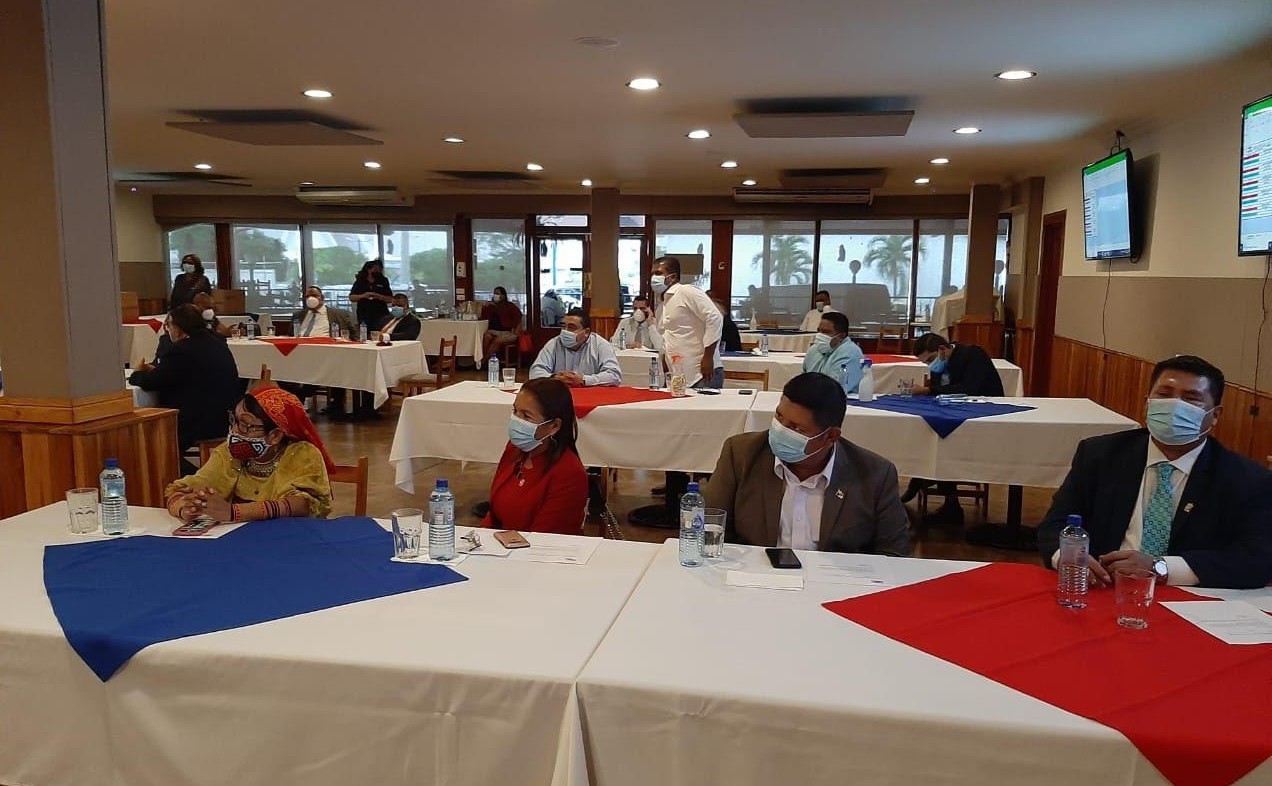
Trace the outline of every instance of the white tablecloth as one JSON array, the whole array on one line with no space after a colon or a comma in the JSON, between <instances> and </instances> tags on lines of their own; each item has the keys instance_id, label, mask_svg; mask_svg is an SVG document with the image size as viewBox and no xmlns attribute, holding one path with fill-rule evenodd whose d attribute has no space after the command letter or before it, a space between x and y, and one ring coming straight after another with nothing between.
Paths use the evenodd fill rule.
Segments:
<instances>
[{"instance_id":1,"label":"white tablecloth","mask_svg":"<svg viewBox=\"0 0 1272 786\"><path fill-rule=\"evenodd\" d=\"M601 406L579 421L578 449L584 465L634 469L664 469L706 473L714 470L724 439L744 430L753 397L727 391L715 396L698 395L679 399ZM475 381L468 381L404 400L389 459L396 469L397 487L413 492L417 459L443 459L497 463L507 443L507 426L514 394Z\"/></svg>"},{"instance_id":2,"label":"white tablecloth","mask_svg":"<svg viewBox=\"0 0 1272 786\"><path fill-rule=\"evenodd\" d=\"M126 370L124 374L124 382L125 388L132 394L135 407L158 407L158 392L148 392L139 387L131 385L128 381L131 372Z\"/></svg>"},{"instance_id":3,"label":"white tablecloth","mask_svg":"<svg viewBox=\"0 0 1272 786\"><path fill-rule=\"evenodd\" d=\"M816 332L807 333L769 333L770 345L770 351L795 352L805 352L811 345ZM748 343L755 342L757 346L763 331L740 331L741 341Z\"/></svg>"},{"instance_id":4,"label":"white tablecloth","mask_svg":"<svg viewBox=\"0 0 1272 786\"><path fill-rule=\"evenodd\" d=\"M404 376L428 374L428 368L422 345L419 341L400 341L384 348L371 343L301 344L285 356L267 340L230 339L228 343L237 365L240 376L249 379L259 379L261 364L268 365L273 380L366 391L374 393L374 406L378 408L388 400L388 390Z\"/></svg>"},{"instance_id":5,"label":"white tablecloth","mask_svg":"<svg viewBox=\"0 0 1272 786\"><path fill-rule=\"evenodd\" d=\"M486 320L469 321L442 319L426 319L421 321L421 329L420 340L428 355L435 355L440 340L455 337L457 341L456 348L456 357L470 357L475 361L480 358L482 350L482 336L486 332L488 323Z\"/></svg>"},{"instance_id":6,"label":"white tablecloth","mask_svg":"<svg viewBox=\"0 0 1272 786\"><path fill-rule=\"evenodd\" d=\"M866 587L808 582L801 592L725 587L718 567L680 568L674 539L665 544L579 679L579 696L587 727L588 753L595 786L696 786L700 784L834 786L845 784L1044 784L1107 783L1144 786L1166 783L1125 738L1112 729L1069 713L836 616L819 604L870 592ZM887 564L898 584L907 584L970 568L972 563L866 557ZM770 571L761 549L729 547L748 571ZM1245 783L1268 783L1272 770L1266 762ZM1056 679L1081 679L1079 674L1057 674Z\"/></svg>"},{"instance_id":7,"label":"white tablecloth","mask_svg":"<svg viewBox=\"0 0 1272 786\"><path fill-rule=\"evenodd\" d=\"M122 359L133 368L137 368L143 360L153 361L159 340L159 333L148 324L120 324L120 342Z\"/></svg>"},{"instance_id":8,"label":"white tablecloth","mask_svg":"<svg viewBox=\"0 0 1272 786\"><path fill-rule=\"evenodd\" d=\"M843 427L843 437L893 461L901 475L957 481L982 482L1052 488L1059 487L1068 471L1077 443L1085 438L1133 428L1138 424L1087 399L995 398L995 402L1032 406L1036 409L1005 415L967 420L943 440L918 416L853 406L848 407ZM767 429L780 399L780 392L757 393L747 430Z\"/></svg>"},{"instance_id":9,"label":"white tablecloth","mask_svg":"<svg viewBox=\"0 0 1272 786\"><path fill-rule=\"evenodd\" d=\"M277 621L154 645L140 652L104 685L69 647L52 612L42 581L43 545L72 541L63 502L0 523L0 731L0 783L63 786L126 784L130 786L316 786L449 784L553 786L587 783L574 682L656 551L650 544L603 541L586 565L560 565L471 557L457 567L467 582L338 607ZM164 511L131 507L132 523L161 534L176 526Z\"/></svg>"},{"instance_id":10,"label":"white tablecloth","mask_svg":"<svg viewBox=\"0 0 1272 786\"><path fill-rule=\"evenodd\" d=\"M769 391L780 391L790 379L802 372L804 353L771 352L767 357L724 356L723 360L726 371L738 371L769 372ZM908 379L920 384L928 371L926 365L916 360L908 363L886 363L873 365L877 392L882 393L898 392L901 380ZM657 357L657 353L651 350L624 349L616 352L625 385L636 387L648 387L649 359ZM993 360L1003 382L1005 394L1012 396L1023 396L1023 376L1020 368L1003 359Z\"/></svg>"}]
</instances>

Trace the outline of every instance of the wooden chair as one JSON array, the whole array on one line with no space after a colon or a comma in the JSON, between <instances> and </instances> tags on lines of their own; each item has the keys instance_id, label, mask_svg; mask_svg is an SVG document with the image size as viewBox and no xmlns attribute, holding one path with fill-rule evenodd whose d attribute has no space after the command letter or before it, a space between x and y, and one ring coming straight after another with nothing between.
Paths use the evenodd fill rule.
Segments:
<instances>
[{"instance_id":1,"label":"wooden chair","mask_svg":"<svg viewBox=\"0 0 1272 786\"><path fill-rule=\"evenodd\" d=\"M457 344L457 337L453 335L450 339L439 339L439 352L432 377L408 376L400 379L397 386L401 389L403 397L409 397L426 392L431 389L437 390L454 383L457 366L456 348Z\"/></svg>"},{"instance_id":2,"label":"wooden chair","mask_svg":"<svg viewBox=\"0 0 1272 786\"><path fill-rule=\"evenodd\" d=\"M725 369L724 374L724 378L726 382L730 380L750 382L757 382L761 390L768 391L769 387L770 372L767 369L763 371L738 371Z\"/></svg>"},{"instance_id":3,"label":"wooden chair","mask_svg":"<svg viewBox=\"0 0 1272 786\"><path fill-rule=\"evenodd\" d=\"M954 483L954 493L955 501L960 503L964 499L970 499L974 501L975 507L981 514L982 518L988 518L989 491L989 483ZM918 492L918 503L921 516L928 514L928 501L929 495L944 496L937 488L925 486Z\"/></svg>"},{"instance_id":4,"label":"wooden chair","mask_svg":"<svg viewBox=\"0 0 1272 786\"><path fill-rule=\"evenodd\" d=\"M505 344L502 349L502 359L503 367L519 368L522 358L522 356L518 342L514 342L509 344ZM516 359L515 363L511 358L515 355Z\"/></svg>"},{"instance_id":5,"label":"wooden chair","mask_svg":"<svg viewBox=\"0 0 1272 786\"><path fill-rule=\"evenodd\" d=\"M882 324L879 328L876 347L877 352L893 352L897 354L904 354L906 350L907 337L906 332L906 326L900 325Z\"/></svg>"},{"instance_id":6,"label":"wooden chair","mask_svg":"<svg viewBox=\"0 0 1272 786\"><path fill-rule=\"evenodd\" d=\"M758 341L741 340L741 347L742 351L746 352L750 352L755 349L759 347Z\"/></svg>"},{"instance_id":7,"label":"wooden chair","mask_svg":"<svg viewBox=\"0 0 1272 786\"><path fill-rule=\"evenodd\" d=\"M777 319L760 320L756 319L756 327L759 329L776 329L779 327L779 323Z\"/></svg>"},{"instance_id":8,"label":"wooden chair","mask_svg":"<svg viewBox=\"0 0 1272 786\"><path fill-rule=\"evenodd\" d=\"M329 474L329 480L333 483L340 483L353 484L355 488L355 515L365 516L367 511L367 501L369 485L369 460L367 456L360 456L355 465L337 465Z\"/></svg>"}]
</instances>

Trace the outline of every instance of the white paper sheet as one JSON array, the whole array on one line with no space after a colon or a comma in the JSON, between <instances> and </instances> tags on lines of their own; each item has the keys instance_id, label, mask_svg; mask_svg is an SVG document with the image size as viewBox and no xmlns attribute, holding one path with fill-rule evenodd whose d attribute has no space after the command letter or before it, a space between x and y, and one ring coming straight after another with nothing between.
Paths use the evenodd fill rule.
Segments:
<instances>
[{"instance_id":1,"label":"white paper sheet","mask_svg":"<svg viewBox=\"0 0 1272 786\"><path fill-rule=\"evenodd\" d=\"M1197 602L1163 602L1162 605L1207 633L1229 644L1240 645L1272 643L1272 617L1253 605L1242 601L1201 601Z\"/></svg>"},{"instance_id":2,"label":"white paper sheet","mask_svg":"<svg viewBox=\"0 0 1272 786\"><path fill-rule=\"evenodd\" d=\"M805 580L810 583L820 583L886 587L895 585L895 580L885 558L866 555L848 554L810 553L802 557L804 565Z\"/></svg>"},{"instance_id":3,"label":"white paper sheet","mask_svg":"<svg viewBox=\"0 0 1272 786\"><path fill-rule=\"evenodd\" d=\"M728 586L782 590L802 590L804 585L804 578L801 571L792 571L763 573L734 570L729 570L726 574L726 582Z\"/></svg>"},{"instance_id":4,"label":"white paper sheet","mask_svg":"<svg viewBox=\"0 0 1272 786\"><path fill-rule=\"evenodd\" d=\"M507 558L511 560L525 562L554 563L576 565L585 565L591 558L600 542L599 538L580 538L572 536L564 536L547 533L522 533L531 544L531 547L511 550Z\"/></svg>"}]
</instances>

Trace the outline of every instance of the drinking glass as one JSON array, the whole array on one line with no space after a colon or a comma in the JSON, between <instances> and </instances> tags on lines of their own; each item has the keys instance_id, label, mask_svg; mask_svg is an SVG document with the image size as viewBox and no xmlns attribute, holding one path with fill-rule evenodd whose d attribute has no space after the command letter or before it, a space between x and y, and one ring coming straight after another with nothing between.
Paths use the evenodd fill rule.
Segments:
<instances>
[{"instance_id":1,"label":"drinking glass","mask_svg":"<svg viewBox=\"0 0 1272 786\"><path fill-rule=\"evenodd\" d=\"M516 378L517 370L514 366L513 368L501 368L502 382L504 389L510 389L516 386Z\"/></svg>"},{"instance_id":2,"label":"drinking glass","mask_svg":"<svg viewBox=\"0 0 1272 786\"><path fill-rule=\"evenodd\" d=\"M703 557L708 559L722 558L724 542L727 513L724 509L710 508L704 508Z\"/></svg>"},{"instance_id":3,"label":"drinking glass","mask_svg":"<svg viewBox=\"0 0 1272 786\"><path fill-rule=\"evenodd\" d=\"M408 508L391 511L395 557L403 559L413 559L419 557L420 553L421 540L424 524L424 513L421 509Z\"/></svg>"},{"instance_id":4,"label":"drinking glass","mask_svg":"<svg viewBox=\"0 0 1272 786\"><path fill-rule=\"evenodd\" d=\"M69 514L69 531L78 534L85 534L95 532L100 529L99 507L99 490L95 488L76 488L66 492L66 498Z\"/></svg>"},{"instance_id":5,"label":"drinking glass","mask_svg":"<svg viewBox=\"0 0 1272 786\"><path fill-rule=\"evenodd\" d=\"M1137 630L1148 628L1148 610L1153 601L1156 579L1156 574L1151 570L1136 568L1117 569L1114 574L1115 590L1115 602L1118 624L1124 627Z\"/></svg>"},{"instance_id":6,"label":"drinking glass","mask_svg":"<svg viewBox=\"0 0 1272 786\"><path fill-rule=\"evenodd\" d=\"M904 378L899 381L900 390L900 394L905 397L912 397L914 394L915 381L912 379Z\"/></svg>"},{"instance_id":7,"label":"drinking glass","mask_svg":"<svg viewBox=\"0 0 1272 786\"><path fill-rule=\"evenodd\" d=\"M370 334L369 339L372 343L379 344L383 336L380 331L371 331Z\"/></svg>"}]
</instances>

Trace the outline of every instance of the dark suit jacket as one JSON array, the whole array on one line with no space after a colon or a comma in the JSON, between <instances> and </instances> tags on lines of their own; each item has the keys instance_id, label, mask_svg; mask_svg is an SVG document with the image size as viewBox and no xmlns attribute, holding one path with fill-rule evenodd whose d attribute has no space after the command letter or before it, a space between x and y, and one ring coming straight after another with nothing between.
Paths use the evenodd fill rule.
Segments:
<instances>
[{"instance_id":1,"label":"dark suit jacket","mask_svg":"<svg viewBox=\"0 0 1272 786\"><path fill-rule=\"evenodd\" d=\"M1260 588L1272 581L1272 473L1221 446L1213 437L1207 441L1187 480L1174 518L1167 553L1185 559L1203 587ZM1038 533L1040 550L1048 567L1067 514L1081 514L1091 539L1091 553L1098 556L1120 549L1142 486L1149 437L1146 429L1136 429L1083 440L1077 448L1070 472L1056 494Z\"/></svg>"},{"instance_id":2,"label":"dark suit jacket","mask_svg":"<svg viewBox=\"0 0 1272 786\"><path fill-rule=\"evenodd\" d=\"M234 408L244 391L233 356L226 342L205 330L173 344L161 363L151 370L133 372L129 382L148 391L157 391L160 406L178 410L178 441L182 451L200 440L224 437L228 429L228 412Z\"/></svg>"},{"instance_id":3,"label":"dark suit jacket","mask_svg":"<svg viewBox=\"0 0 1272 786\"><path fill-rule=\"evenodd\" d=\"M394 328L389 337L390 341L411 341L418 340L422 327L421 322L415 314L407 312ZM377 329L382 330L393 319L390 315Z\"/></svg>"},{"instance_id":4,"label":"dark suit jacket","mask_svg":"<svg viewBox=\"0 0 1272 786\"><path fill-rule=\"evenodd\" d=\"M944 374L948 375L950 382L946 385L939 384L941 375L933 374L931 389L933 394L960 393L976 396L1005 396L1001 378L990 357L983 349L975 345L956 344L952 351Z\"/></svg>"},{"instance_id":5,"label":"dark suit jacket","mask_svg":"<svg viewBox=\"0 0 1272 786\"><path fill-rule=\"evenodd\" d=\"M891 462L842 438L838 441L830 483L826 490L818 542L820 551L870 553L903 556L911 555L908 519L899 498L897 471ZM739 434L726 440L716 467L704 493L706 506L727 510L726 537L729 542L774 547L780 535L780 512L786 484L774 471L774 456L767 442L767 431Z\"/></svg>"},{"instance_id":6,"label":"dark suit jacket","mask_svg":"<svg viewBox=\"0 0 1272 786\"><path fill-rule=\"evenodd\" d=\"M725 314L721 337L722 345L721 350L736 352L742 350L742 345L739 328L729 314Z\"/></svg>"}]
</instances>

